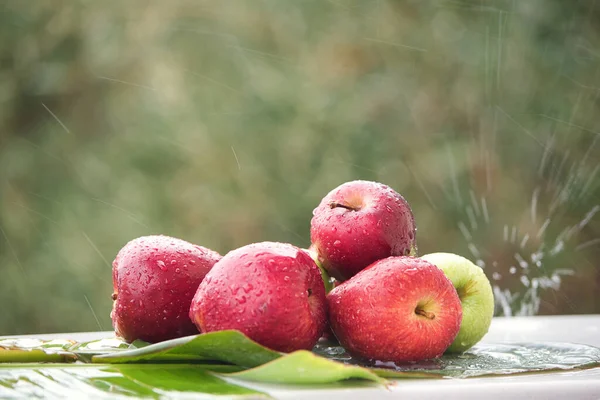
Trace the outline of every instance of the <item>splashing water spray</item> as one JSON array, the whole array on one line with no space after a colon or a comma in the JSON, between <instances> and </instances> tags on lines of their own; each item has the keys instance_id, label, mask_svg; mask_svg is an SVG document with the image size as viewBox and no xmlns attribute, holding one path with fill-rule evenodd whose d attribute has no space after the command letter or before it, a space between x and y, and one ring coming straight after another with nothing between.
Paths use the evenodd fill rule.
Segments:
<instances>
[{"instance_id":1,"label":"splashing water spray","mask_svg":"<svg viewBox=\"0 0 600 400\"><path fill-rule=\"evenodd\" d=\"M560 230L561 217L565 209L570 205L577 204L588 197L592 191L599 168L597 165L590 173L585 164L592 149L598 141L596 137L587 154L578 162L574 162L569 169L565 170L568 152L551 169L549 160L553 141L545 148L537 173L542 182L532 190L527 218L521 218L512 224L507 221L494 220L488 209L488 195L478 195L471 189L468 201L462 203L462 217L458 223L458 227L476 264L485 270L492 283L496 302L496 315L513 316L530 316L539 313L541 302L541 292L545 290L559 291L563 276L575 275L575 270L566 266L562 268L551 268L547 266L566 265L560 258L567 254L572 254L599 243L600 237L581 244L577 240L577 236L596 216L600 211L600 205L596 204L583 213L579 221ZM482 238L488 243L501 243L496 250L488 251ZM520 288L512 290L506 286Z\"/></svg>"}]
</instances>

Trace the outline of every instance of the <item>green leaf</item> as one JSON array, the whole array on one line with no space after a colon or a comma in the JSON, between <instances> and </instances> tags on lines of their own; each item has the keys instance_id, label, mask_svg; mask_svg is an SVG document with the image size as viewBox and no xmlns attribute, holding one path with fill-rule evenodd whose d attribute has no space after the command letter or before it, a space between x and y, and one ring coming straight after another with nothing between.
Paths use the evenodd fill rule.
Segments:
<instances>
[{"instance_id":1,"label":"green leaf","mask_svg":"<svg viewBox=\"0 0 600 400\"><path fill-rule=\"evenodd\" d=\"M322 358L308 351L300 351L285 355L268 349L251 340L238 331L220 331L167 341L152 345L136 350L122 351L93 357L93 362L98 363L166 362L205 362L209 361L233 364L250 369L231 375L241 379L266 382L305 383L326 383L355 378L381 382L386 381L367 369L356 366L349 366Z\"/></svg>"},{"instance_id":2,"label":"green leaf","mask_svg":"<svg viewBox=\"0 0 600 400\"><path fill-rule=\"evenodd\" d=\"M17 338L15 339L8 339L0 340L0 363L47 362L72 362L76 360L76 355L67 351L74 343L73 341L63 340L56 340L46 341L37 339L25 338Z\"/></svg>"},{"instance_id":3,"label":"green leaf","mask_svg":"<svg viewBox=\"0 0 600 400\"><path fill-rule=\"evenodd\" d=\"M104 366L86 364L88 365L33 366L8 369L0 367L0 398L30 397L61 398L114 398L119 395L141 398L181 397L183 392L200 393L213 395L260 397L269 397L260 392L230 383L209 372L201 365L172 364L163 365L151 364L119 365Z\"/></svg>"},{"instance_id":4,"label":"green leaf","mask_svg":"<svg viewBox=\"0 0 600 400\"><path fill-rule=\"evenodd\" d=\"M120 338L116 337L75 344L69 348L69 351L73 352L79 361L91 363L93 355L94 356L126 351L144 347L149 345L149 343L139 340L137 340L130 344Z\"/></svg>"},{"instance_id":5,"label":"green leaf","mask_svg":"<svg viewBox=\"0 0 600 400\"><path fill-rule=\"evenodd\" d=\"M281 354L266 348L253 341L238 331L229 330L190 336L157 343L139 349L116 352L108 354L93 356L92 361L96 363L121 363L144 362L201 362L212 361L233 364L245 367L255 367L280 357Z\"/></svg>"},{"instance_id":6,"label":"green leaf","mask_svg":"<svg viewBox=\"0 0 600 400\"><path fill-rule=\"evenodd\" d=\"M445 355L440 358L402 365L384 362L359 360L352 357L337 343L321 340L312 352L300 351L289 354L278 353L256 343L237 331L222 331L181 338L150 345L144 342L128 344L118 339L108 339L74 345L67 341L33 341L29 339L14 339L0 342L4 346L0 352L1 360L17 362L60 362L78 360L86 362L115 364L140 363L158 363L203 364L202 368L221 373L234 373L230 375L242 379L265 382L320 384L335 382L348 379L361 379L383 383L383 378L441 378L445 377L464 378L477 376L515 374L596 367L600 365L600 349L585 345L557 343L480 344L462 355Z\"/></svg>"},{"instance_id":7,"label":"green leaf","mask_svg":"<svg viewBox=\"0 0 600 400\"><path fill-rule=\"evenodd\" d=\"M350 379L362 379L385 384L386 380L378 376L368 369L357 366L347 365L333 361L320 357L309 351L301 350L289 354L280 358L264 364L258 367L239 372L228 374L229 376L251 381L296 384L318 384L335 382Z\"/></svg>"}]
</instances>

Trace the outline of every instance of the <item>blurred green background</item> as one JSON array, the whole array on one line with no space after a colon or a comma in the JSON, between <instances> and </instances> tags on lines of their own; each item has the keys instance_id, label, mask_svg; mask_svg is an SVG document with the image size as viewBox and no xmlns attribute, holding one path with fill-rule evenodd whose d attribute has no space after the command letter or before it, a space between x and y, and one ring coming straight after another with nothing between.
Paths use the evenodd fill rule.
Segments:
<instances>
[{"instance_id":1,"label":"blurred green background","mask_svg":"<svg viewBox=\"0 0 600 400\"><path fill-rule=\"evenodd\" d=\"M452 251L478 261L495 285L498 315L600 313L600 109L600 2L547 0L511 1L181 1L177 2L3 1L0 14L0 334L110 329L111 263L120 247L137 236L160 233L178 237L224 252L248 243L269 240L308 246L311 211L328 191L345 181L356 179L378 180L393 187L409 201L417 219L419 252Z\"/></svg>"}]
</instances>

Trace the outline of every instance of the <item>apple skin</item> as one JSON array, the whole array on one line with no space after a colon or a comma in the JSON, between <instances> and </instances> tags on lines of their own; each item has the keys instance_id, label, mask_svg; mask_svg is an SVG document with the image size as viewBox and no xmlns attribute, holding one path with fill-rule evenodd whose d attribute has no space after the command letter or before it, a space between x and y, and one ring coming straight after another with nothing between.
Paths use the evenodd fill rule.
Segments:
<instances>
[{"instance_id":1,"label":"apple skin","mask_svg":"<svg viewBox=\"0 0 600 400\"><path fill-rule=\"evenodd\" d=\"M456 291L449 280L439 268L419 258L399 256L387 258L374 263L349 280L334 288L327 296L331 326L335 335L343 347L352 355L362 359L401 363L435 358L441 356L455 338L459 330L462 314L461 304Z\"/></svg>"},{"instance_id":2,"label":"apple skin","mask_svg":"<svg viewBox=\"0 0 600 400\"><path fill-rule=\"evenodd\" d=\"M416 228L413 213L408 203L403 197L388 186L376 182L364 181L351 181L343 184L329 192L314 210L311 222L311 247L317 252L319 261L331 276L340 281L347 280L375 261L391 256L416 255Z\"/></svg>"},{"instance_id":3,"label":"apple skin","mask_svg":"<svg viewBox=\"0 0 600 400\"><path fill-rule=\"evenodd\" d=\"M199 333L188 315L189 306L198 286L210 269L221 257L217 252L173 237L156 235L137 238L127 243L118 253L112 265L113 285L113 306L111 317L116 334L129 342L139 339L152 343Z\"/></svg>"},{"instance_id":4,"label":"apple skin","mask_svg":"<svg viewBox=\"0 0 600 400\"><path fill-rule=\"evenodd\" d=\"M425 255L421 258L435 265L442 270L451 281L456 289L462 304L463 316L460 331L451 346L447 349L447 353L460 353L466 351L480 341L488 331L493 317L495 304L492 286L482 269L464 257L455 254L439 252Z\"/></svg>"},{"instance_id":5,"label":"apple skin","mask_svg":"<svg viewBox=\"0 0 600 400\"><path fill-rule=\"evenodd\" d=\"M190 317L201 332L208 332L232 329L240 331L259 344L280 352L290 352L302 349L311 350L323 333L327 320L325 291L320 270L306 251L289 244L269 242L262 242L241 247L226 254L207 275L198 288L190 307Z\"/></svg>"}]
</instances>

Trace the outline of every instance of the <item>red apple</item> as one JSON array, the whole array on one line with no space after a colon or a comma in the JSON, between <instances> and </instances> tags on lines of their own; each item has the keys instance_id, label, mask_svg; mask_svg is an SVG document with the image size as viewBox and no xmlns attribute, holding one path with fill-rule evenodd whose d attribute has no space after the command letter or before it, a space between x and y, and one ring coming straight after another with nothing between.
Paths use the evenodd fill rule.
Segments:
<instances>
[{"instance_id":1,"label":"red apple","mask_svg":"<svg viewBox=\"0 0 600 400\"><path fill-rule=\"evenodd\" d=\"M255 341L276 351L289 352L301 349L311 350L325 329L326 321L326 306L325 291L319 268L305 251L289 244L264 242L245 246L230 252L221 259L208 274L200 285L190 307L190 317L201 332L208 332L232 329L240 331Z\"/></svg>"},{"instance_id":2,"label":"red apple","mask_svg":"<svg viewBox=\"0 0 600 400\"><path fill-rule=\"evenodd\" d=\"M340 343L350 354L363 359L398 362L416 361L438 357L450 346L459 331L462 317L461 303L452 283L439 268L421 259L410 257L390 257L376 262L352 278L333 289L327 297L331 326Z\"/></svg>"},{"instance_id":3,"label":"red apple","mask_svg":"<svg viewBox=\"0 0 600 400\"><path fill-rule=\"evenodd\" d=\"M402 196L389 187L380 183L365 181L353 181L342 184L327 194L313 213L311 224L311 237L312 247L318 254L318 260L331 276L341 281L347 280L375 261L391 256L416 255L416 229L413 215L410 206Z\"/></svg>"},{"instance_id":4,"label":"red apple","mask_svg":"<svg viewBox=\"0 0 600 400\"><path fill-rule=\"evenodd\" d=\"M218 253L182 240L166 236L148 236L135 239L126 244L118 253L113 263L113 308L111 315L116 334L129 342L139 339L149 342L156 342L198 333L188 314L191 301L200 283L211 268L221 257Z\"/></svg>"}]
</instances>

